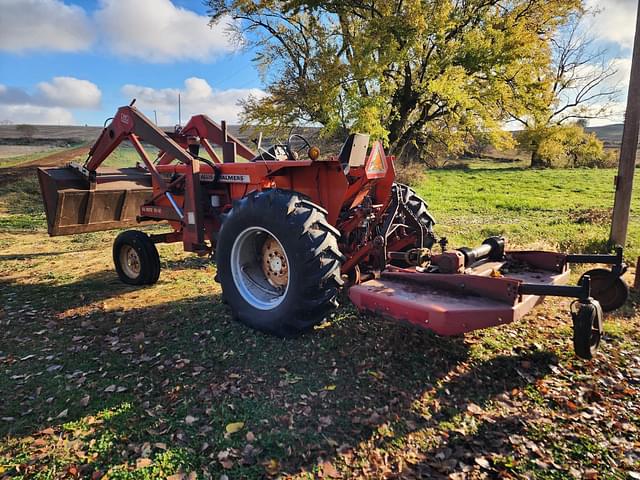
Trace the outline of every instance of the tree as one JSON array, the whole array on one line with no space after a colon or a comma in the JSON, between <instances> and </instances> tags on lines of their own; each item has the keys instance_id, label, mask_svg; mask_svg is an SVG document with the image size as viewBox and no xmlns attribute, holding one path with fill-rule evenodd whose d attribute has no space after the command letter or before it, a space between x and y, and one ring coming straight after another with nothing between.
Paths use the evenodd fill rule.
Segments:
<instances>
[{"instance_id":1,"label":"tree","mask_svg":"<svg viewBox=\"0 0 640 480\"><path fill-rule=\"evenodd\" d=\"M590 36L586 20L593 17L593 12L577 11L569 16L566 24L559 28L550 41L552 48L552 63L547 75L551 81L546 83L551 87L544 97L546 105L543 109L535 108L523 115L509 112L510 117L524 126L524 131L519 134L519 146L531 153L531 167L549 167L555 158L548 154L555 149L558 159L573 155L571 148L581 145L591 144L604 156L603 144L593 135L587 134L584 130L590 119L605 118L611 114L611 110L619 90L612 80L617 71L613 62L607 59L606 51L594 47L594 39ZM565 138L568 132L576 137L570 142L558 140ZM548 148L553 144L554 148Z\"/></svg>"},{"instance_id":2,"label":"tree","mask_svg":"<svg viewBox=\"0 0 640 480\"><path fill-rule=\"evenodd\" d=\"M481 138L499 146L508 146L514 139L501 128L509 115L524 116L527 110L544 110L547 103L539 100L549 92L549 77L540 73L550 66L551 53L549 42L556 29L581 7L581 0L255 0L209 0L212 22L231 17L245 43L255 48L255 59L265 79L267 97L249 99L244 105L243 121L257 123L273 131L284 130L301 121L322 125L324 133L341 135L354 130L366 131L385 141L400 158L423 158L461 152L471 140Z\"/></svg>"},{"instance_id":3,"label":"tree","mask_svg":"<svg viewBox=\"0 0 640 480\"><path fill-rule=\"evenodd\" d=\"M35 134L37 130L35 126L26 124L20 124L15 127L17 132L18 132L25 137L29 139L31 139Z\"/></svg>"},{"instance_id":4,"label":"tree","mask_svg":"<svg viewBox=\"0 0 640 480\"><path fill-rule=\"evenodd\" d=\"M594 133L585 132L583 126L576 122L534 127L523 130L519 135L519 142L521 146L530 151L534 151L538 164L534 166L549 166L553 165L565 167L609 167L615 165L615 159L613 155L605 151L603 144Z\"/></svg>"}]
</instances>

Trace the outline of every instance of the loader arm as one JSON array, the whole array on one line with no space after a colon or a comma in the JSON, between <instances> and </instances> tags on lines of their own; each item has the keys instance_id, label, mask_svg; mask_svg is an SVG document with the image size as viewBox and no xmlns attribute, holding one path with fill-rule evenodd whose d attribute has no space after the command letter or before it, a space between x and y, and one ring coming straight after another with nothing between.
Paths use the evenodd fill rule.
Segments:
<instances>
[{"instance_id":1,"label":"loader arm","mask_svg":"<svg viewBox=\"0 0 640 480\"><path fill-rule=\"evenodd\" d=\"M219 125L206 115L200 114L192 117L187 123L181 131L181 134L191 137L199 137L200 142L214 162L220 163L220 159L213 149L212 145L219 145L223 151L223 157L222 161L225 163L231 163L235 162L235 156L237 155L249 161L257 155L237 138L227 132L226 121ZM163 164L168 163L165 158L161 158L158 164Z\"/></svg>"},{"instance_id":2,"label":"loader arm","mask_svg":"<svg viewBox=\"0 0 640 480\"><path fill-rule=\"evenodd\" d=\"M157 127L134 106L125 106L119 108L109 125L103 131L90 150L88 159L85 163L85 168L90 171L95 171L118 146L125 140L140 139L152 144L173 157L186 164L192 163L193 157L165 133ZM147 164L151 171L156 170Z\"/></svg>"}]
</instances>

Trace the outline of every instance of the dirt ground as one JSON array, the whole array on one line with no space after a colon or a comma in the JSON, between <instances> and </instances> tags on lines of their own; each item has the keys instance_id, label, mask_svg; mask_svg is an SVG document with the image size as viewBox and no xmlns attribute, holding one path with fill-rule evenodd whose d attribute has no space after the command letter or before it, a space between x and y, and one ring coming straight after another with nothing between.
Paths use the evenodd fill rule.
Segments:
<instances>
[{"instance_id":1,"label":"dirt ground","mask_svg":"<svg viewBox=\"0 0 640 480\"><path fill-rule=\"evenodd\" d=\"M359 314L343 295L340 306L313 332L290 340L261 335L236 322L221 299L213 262L183 253L180 245L159 245L163 269L158 284L140 289L120 283L112 267L111 246L117 231L51 238L46 235L33 169L37 164L62 165L87 151L78 149L0 172L0 234L0 400L0 478L185 479L339 478L558 479L640 479L640 296L635 292L624 309L607 316L601 352L591 361L578 360L572 353L569 300L551 299L518 322L447 339L375 316Z\"/></svg>"}]
</instances>

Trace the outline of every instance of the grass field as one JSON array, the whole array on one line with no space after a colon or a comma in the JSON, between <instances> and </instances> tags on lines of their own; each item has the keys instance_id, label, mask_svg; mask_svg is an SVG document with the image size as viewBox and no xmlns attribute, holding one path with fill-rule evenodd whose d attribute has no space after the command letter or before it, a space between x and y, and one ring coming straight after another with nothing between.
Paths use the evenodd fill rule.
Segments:
<instances>
[{"instance_id":1,"label":"grass field","mask_svg":"<svg viewBox=\"0 0 640 480\"><path fill-rule=\"evenodd\" d=\"M442 338L379 318L359 314L345 301L316 331L296 339L282 340L256 333L233 321L214 280L215 264L183 253L179 245L159 245L163 268L159 283L144 289L120 284L111 265L111 245L115 232L48 238L34 174L11 175L0 169L0 393L0 478L217 478L543 478L640 478L640 299L636 294L625 308L606 319L607 336L598 357L589 363L573 358L568 300L550 300L519 323L454 338ZM614 172L607 170L530 171L511 164L472 161L466 169L433 170L418 188L439 222L436 230L455 244L475 244L488 235L505 234L514 245L598 252L607 238ZM630 260L640 254L640 195L635 193L627 254ZM130 161L126 151L115 163Z\"/></svg>"}]
</instances>

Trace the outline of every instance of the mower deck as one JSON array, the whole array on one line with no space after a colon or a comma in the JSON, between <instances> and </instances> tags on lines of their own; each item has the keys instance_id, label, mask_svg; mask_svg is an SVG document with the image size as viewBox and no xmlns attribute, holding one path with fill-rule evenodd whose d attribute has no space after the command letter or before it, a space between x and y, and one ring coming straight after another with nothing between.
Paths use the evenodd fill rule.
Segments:
<instances>
[{"instance_id":1,"label":"mower deck","mask_svg":"<svg viewBox=\"0 0 640 480\"><path fill-rule=\"evenodd\" d=\"M522 318L544 298L538 295L516 293L520 283L547 285L557 285L566 283L570 273L568 269L561 272L538 270L524 271L497 278L490 277L487 273L500 268L503 262L488 262L463 274L449 275L422 273L405 269L382 274L382 278L368 281L350 288L349 297L358 308L398 320L405 321L422 328L431 330L440 335L456 335L475 330L509 323Z\"/></svg>"}]
</instances>

